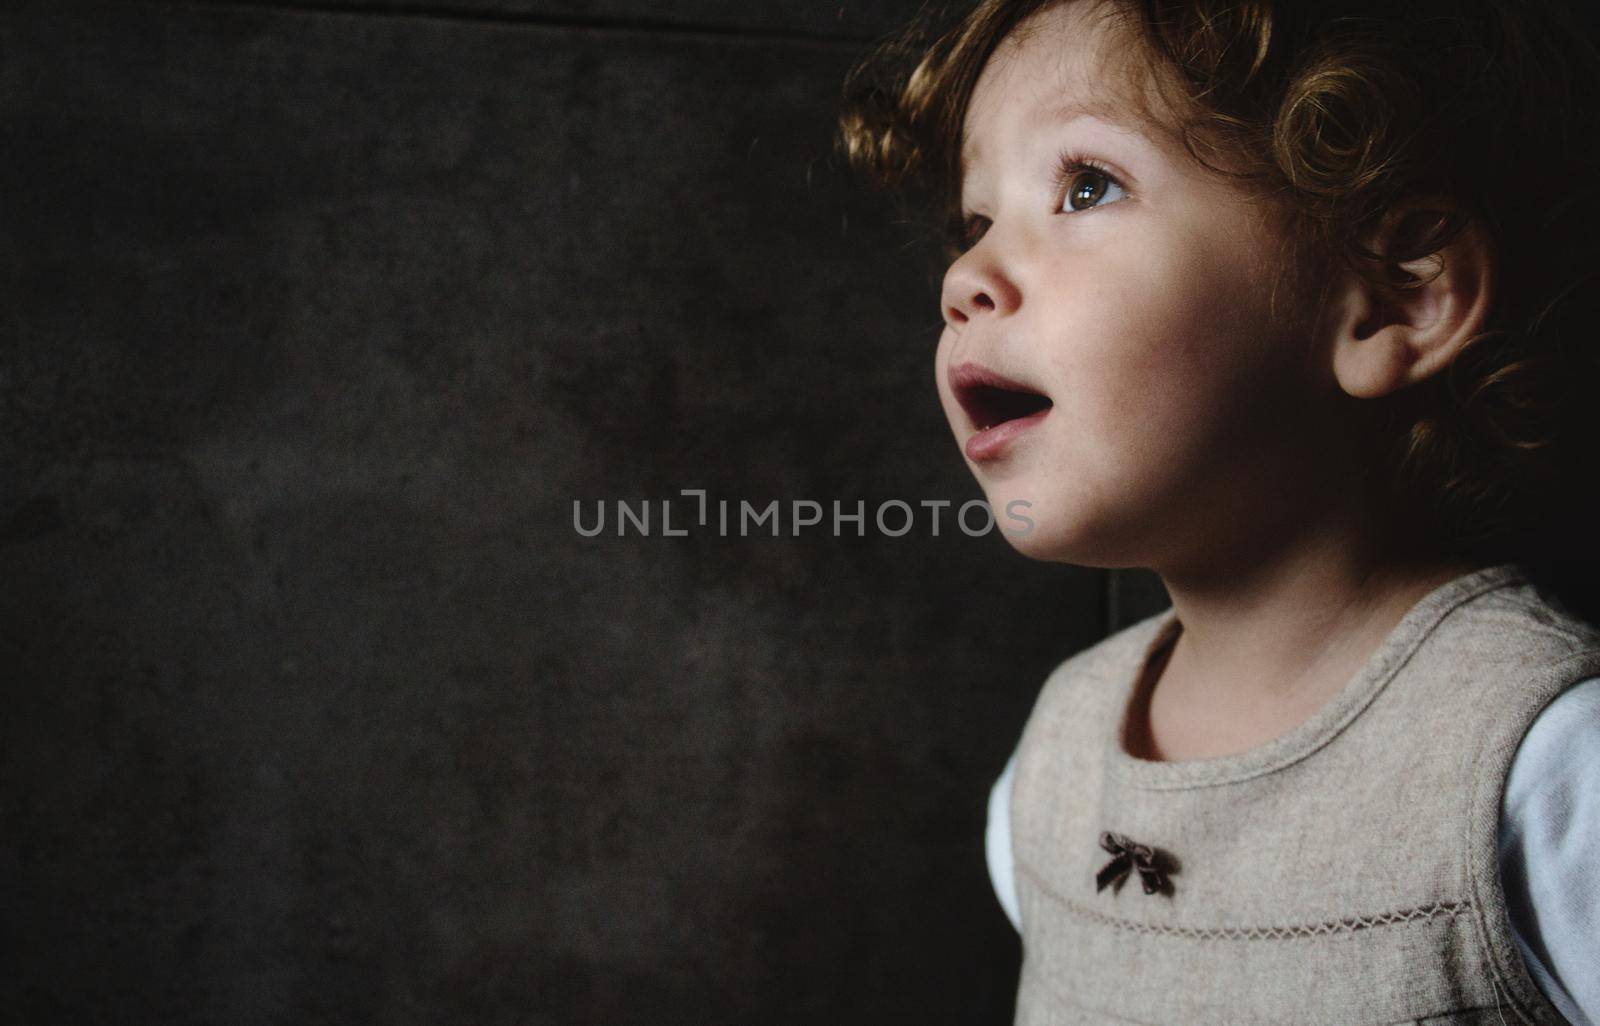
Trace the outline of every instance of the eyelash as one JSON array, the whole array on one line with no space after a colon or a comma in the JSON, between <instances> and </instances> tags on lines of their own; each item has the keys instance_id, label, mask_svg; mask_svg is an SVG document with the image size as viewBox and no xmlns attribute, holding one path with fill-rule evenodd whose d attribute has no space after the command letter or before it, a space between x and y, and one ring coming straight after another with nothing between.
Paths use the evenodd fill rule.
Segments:
<instances>
[{"instance_id":1,"label":"eyelash","mask_svg":"<svg viewBox=\"0 0 1600 1026\"><path fill-rule=\"evenodd\" d=\"M1070 195L1070 188L1081 174L1092 174L1119 188L1126 188L1119 177L1095 159L1068 151L1059 157L1053 179L1058 209L1066 204ZM982 233L978 229L978 223L988 221L980 215L963 215L954 231L953 245L957 253L963 253L978 243Z\"/></svg>"},{"instance_id":2,"label":"eyelash","mask_svg":"<svg viewBox=\"0 0 1600 1026\"><path fill-rule=\"evenodd\" d=\"M1118 177L1102 164L1092 158L1066 153L1059 159L1054 181L1057 194L1061 195L1063 203L1070 194L1067 190L1074 182L1078 176L1087 173L1104 179L1109 183L1125 190L1125 186Z\"/></svg>"}]
</instances>

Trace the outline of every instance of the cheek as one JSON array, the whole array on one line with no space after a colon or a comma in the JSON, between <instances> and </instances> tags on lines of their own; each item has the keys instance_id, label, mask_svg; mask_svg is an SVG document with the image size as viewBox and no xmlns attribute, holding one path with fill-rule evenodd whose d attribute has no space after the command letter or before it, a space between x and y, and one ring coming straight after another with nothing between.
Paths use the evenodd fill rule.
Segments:
<instances>
[{"instance_id":1,"label":"cheek","mask_svg":"<svg viewBox=\"0 0 1600 1026\"><path fill-rule=\"evenodd\" d=\"M1277 355L1264 287L1237 250L1187 246L1164 240L1107 257L1089 289L1079 295L1078 314L1071 318L1079 344L1062 347L1061 381L1076 382L1072 429L1085 456L1122 474L1130 471L1130 460L1148 467L1207 462L1222 455L1229 440L1275 390Z\"/></svg>"},{"instance_id":2,"label":"cheek","mask_svg":"<svg viewBox=\"0 0 1600 1026\"><path fill-rule=\"evenodd\" d=\"M948 387L948 372L951 351L955 338L953 332L946 326L941 335L934 356L934 380L940 403L948 416L953 416L958 407Z\"/></svg>"},{"instance_id":3,"label":"cheek","mask_svg":"<svg viewBox=\"0 0 1600 1026\"><path fill-rule=\"evenodd\" d=\"M1145 259L1121 261L1112 271L1099 305L1108 329L1101 340L1108 348L1099 355L1122 388L1136 388L1152 402L1181 406L1212 395L1217 401L1233 402L1238 391L1251 383L1270 360L1273 330L1267 311L1266 289L1247 254L1232 249L1168 244L1145 250Z\"/></svg>"}]
</instances>

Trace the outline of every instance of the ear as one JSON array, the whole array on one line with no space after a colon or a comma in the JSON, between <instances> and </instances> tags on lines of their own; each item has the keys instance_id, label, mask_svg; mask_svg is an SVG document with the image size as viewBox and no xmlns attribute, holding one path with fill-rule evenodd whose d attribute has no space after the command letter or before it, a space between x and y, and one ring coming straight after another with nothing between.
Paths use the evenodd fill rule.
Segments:
<instances>
[{"instance_id":1,"label":"ear","mask_svg":"<svg viewBox=\"0 0 1600 1026\"><path fill-rule=\"evenodd\" d=\"M1483 331L1488 318L1494 275L1492 246L1476 222L1470 222L1448 244L1433 254L1399 265L1419 281L1403 291L1375 286L1348 268L1342 270L1330 308L1335 311L1330 342L1332 369L1341 388L1353 397L1373 398L1396 392L1442 371L1471 339Z\"/></svg>"}]
</instances>

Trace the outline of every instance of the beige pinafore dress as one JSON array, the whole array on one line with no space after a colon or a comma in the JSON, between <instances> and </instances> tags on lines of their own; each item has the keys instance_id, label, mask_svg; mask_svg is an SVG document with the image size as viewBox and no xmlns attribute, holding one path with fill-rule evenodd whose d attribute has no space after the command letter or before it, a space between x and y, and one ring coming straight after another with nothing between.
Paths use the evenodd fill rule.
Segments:
<instances>
[{"instance_id":1,"label":"beige pinafore dress","mask_svg":"<svg viewBox=\"0 0 1600 1026\"><path fill-rule=\"evenodd\" d=\"M1521 565L1508 563L1464 573L1415 604L1339 694L1294 731L1241 754L1183 762L1141 761L1125 753L1121 730L1141 670L1182 630L1171 609L1135 624L1064 662L1046 681L1019 744L1011 816L1024 954L1016 1016L1018 1026L1119 1023L1238 1026L1253 1024L1564 1024L1532 982L1513 943L1497 870L1497 828L1504 783L1517 746L1541 710L1566 687L1600 673L1600 633L1531 583Z\"/></svg>"}]
</instances>

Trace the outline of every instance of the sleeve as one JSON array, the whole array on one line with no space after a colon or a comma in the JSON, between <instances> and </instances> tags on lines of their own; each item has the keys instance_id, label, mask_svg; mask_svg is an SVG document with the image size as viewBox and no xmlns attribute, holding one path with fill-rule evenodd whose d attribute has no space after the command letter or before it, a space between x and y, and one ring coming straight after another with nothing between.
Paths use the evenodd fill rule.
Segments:
<instances>
[{"instance_id":1,"label":"sleeve","mask_svg":"<svg viewBox=\"0 0 1600 1026\"><path fill-rule=\"evenodd\" d=\"M1536 718L1514 756L1505 789L1498 835L1500 870L1513 936L1535 983L1573 1026L1600 1026L1600 939L1600 769L1600 678L1592 678L1566 689Z\"/></svg>"},{"instance_id":2,"label":"sleeve","mask_svg":"<svg viewBox=\"0 0 1600 1026\"><path fill-rule=\"evenodd\" d=\"M1020 912L1015 886L1011 838L1010 815L1012 784L1015 773L1016 757L1014 751L998 780L992 787L989 798L985 844L988 869L992 885L1000 905L1013 926L1020 932Z\"/></svg>"}]
</instances>

